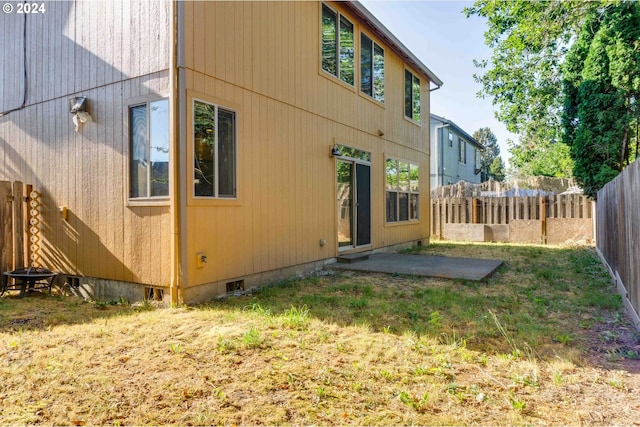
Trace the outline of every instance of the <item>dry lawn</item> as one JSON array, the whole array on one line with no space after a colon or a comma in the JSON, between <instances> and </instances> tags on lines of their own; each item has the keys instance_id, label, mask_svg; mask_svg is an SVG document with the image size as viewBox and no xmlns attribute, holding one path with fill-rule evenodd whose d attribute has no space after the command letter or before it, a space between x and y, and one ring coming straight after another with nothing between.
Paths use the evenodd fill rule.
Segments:
<instances>
[{"instance_id":1,"label":"dry lawn","mask_svg":"<svg viewBox=\"0 0 640 427\"><path fill-rule=\"evenodd\" d=\"M0 297L0 425L32 424L61 425L239 425L636 425L640 425L640 338L621 309L621 302L591 247L562 248L487 244L432 244L422 252L443 255L500 258L507 263L490 279L483 283L400 276L347 273L319 275L196 307L163 308L119 303L91 303L60 295L33 294L21 300L13 293Z\"/></svg>"}]
</instances>

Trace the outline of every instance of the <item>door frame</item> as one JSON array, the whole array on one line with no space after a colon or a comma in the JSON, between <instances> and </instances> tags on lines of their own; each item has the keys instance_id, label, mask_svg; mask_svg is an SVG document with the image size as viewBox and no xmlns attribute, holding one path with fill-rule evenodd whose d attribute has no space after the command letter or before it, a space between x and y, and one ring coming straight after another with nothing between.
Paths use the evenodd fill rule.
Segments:
<instances>
[{"instance_id":1,"label":"door frame","mask_svg":"<svg viewBox=\"0 0 640 427\"><path fill-rule=\"evenodd\" d=\"M351 208L352 210L351 230L352 244L343 246L340 246L338 239L338 224L341 207L336 202L336 209L334 213L334 219L336 222L335 232L336 238L336 246L339 252L348 251L372 246L372 189L372 176L371 178L372 165L371 161L343 154L339 156L335 156L336 162L336 166L334 176L335 200L337 201L337 184L338 160L352 164L351 185L353 190L351 198L352 202ZM359 245L357 241L358 233L358 208L357 204L358 192L358 185L356 175L357 165L367 166L369 170L369 242L365 244ZM342 154L347 150L354 150L359 153L364 153L371 159L371 152L340 145Z\"/></svg>"}]
</instances>

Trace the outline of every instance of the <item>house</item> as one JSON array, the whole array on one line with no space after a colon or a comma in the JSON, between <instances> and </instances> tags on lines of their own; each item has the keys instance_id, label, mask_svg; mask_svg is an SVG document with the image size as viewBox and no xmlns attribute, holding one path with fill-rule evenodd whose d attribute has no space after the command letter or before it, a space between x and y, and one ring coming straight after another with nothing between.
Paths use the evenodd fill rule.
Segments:
<instances>
[{"instance_id":1,"label":"house","mask_svg":"<svg viewBox=\"0 0 640 427\"><path fill-rule=\"evenodd\" d=\"M97 298L159 298L176 303L204 301L211 297L318 269L345 253L391 249L419 243L429 239L429 93L443 83L358 2L187 2L118 0L110 2L46 2L39 14L1 14L2 45L0 115L0 180L24 181L40 193L41 208L39 264L67 275L69 282ZM70 101L85 101L79 113L70 114ZM86 118L83 108L91 119L75 127L72 118Z\"/></svg>"},{"instance_id":2,"label":"house","mask_svg":"<svg viewBox=\"0 0 640 427\"><path fill-rule=\"evenodd\" d=\"M480 155L484 148L480 143L452 121L431 113L430 130L430 144L431 148L430 171L430 187L434 188L463 181L471 183L480 183Z\"/></svg>"}]
</instances>

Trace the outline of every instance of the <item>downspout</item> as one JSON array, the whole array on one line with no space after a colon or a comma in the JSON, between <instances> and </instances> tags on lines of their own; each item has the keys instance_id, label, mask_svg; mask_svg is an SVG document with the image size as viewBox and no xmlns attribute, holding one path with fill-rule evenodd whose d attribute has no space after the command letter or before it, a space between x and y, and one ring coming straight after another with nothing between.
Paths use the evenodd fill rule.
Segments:
<instances>
[{"instance_id":1,"label":"downspout","mask_svg":"<svg viewBox=\"0 0 640 427\"><path fill-rule=\"evenodd\" d=\"M172 142L170 148L171 169L169 187L170 185L171 249L170 253L171 264L170 298L173 306L184 302L184 293L182 283L182 273L180 231L181 217L180 189L181 185L179 163L180 165L180 111L179 104L180 100L178 78L178 43L180 39L178 36L179 26L178 2L170 1L171 22L170 39L170 65L169 69L170 93L170 133Z\"/></svg>"},{"instance_id":2,"label":"downspout","mask_svg":"<svg viewBox=\"0 0 640 427\"><path fill-rule=\"evenodd\" d=\"M439 176L440 181L439 186L443 186L443 158L442 154L443 150L443 143L442 130L450 126L450 124L443 124L435 127L436 141L435 148L436 146L436 184ZM440 156L437 155L440 153Z\"/></svg>"}]
</instances>

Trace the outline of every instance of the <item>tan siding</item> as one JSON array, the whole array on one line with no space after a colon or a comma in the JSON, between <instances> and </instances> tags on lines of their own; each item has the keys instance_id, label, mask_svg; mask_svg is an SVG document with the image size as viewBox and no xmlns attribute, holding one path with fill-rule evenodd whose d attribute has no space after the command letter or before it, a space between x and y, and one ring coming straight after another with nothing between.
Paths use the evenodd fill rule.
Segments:
<instances>
[{"instance_id":1,"label":"tan siding","mask_svg":"<svg viewBox=\"0 0 640 427\"><path fill-rule=\"evenodd\" d=\"M169 2L55 2L47 3L47 15L28 15L27 20L29 98L27 108L0 118L0 139L3 149L0 158L0 179L19 180L32 185L42 196L42 265L67 273L165 286L169 283L170 249L169 206L149 207L125 207L125 187L128 138L124 133L126 100L144 94L168 93L168 36ZM2 60L2 108L19 106L22 90L20 82L22 60L14 61L12 66ZM77 93L87 96L93 123L85 124L79 134L74 131L67 99ZM0 50L2 58L18 58L21 54L21 43L1 43ZM21 21L12 18L10 26L0 25L1 35L21 36ZM64 221L57 210L61 205L69 209L68 221ZM2 14L2 24L9 22L8 15Z\"/></svg>"},{"instance_id":2,"label":"tan siding","mask_svg":"<svg viewBox=\"0 0 640 427\"><path fill-rule=\"evenodd\" d=\"M124 187L127 139L123 129L124 108L123 100L147 93L167 92L167 72L149 78L142 78L86 91L94 123L85 124L81 132L75 133L66 98L51 100L1 118L0 125L3 140L7 141L4 152L3 178L24 181L42 194L43 236L42 264L62 272L117 280L132 281L167 286L169 278L169 207L154 207L132 208L124 206ZM70 218L65 223L58 212L58 206L68 206Z\"/></svg>"},{"instance_id":3,"label":"tan siding","mask_svg":"<svg viewBox=\"0 0 640 427\"><path fill-rule=\"evenodd\" d=\"M349 87L320 70L319 57L320 41L319 37L320 7L318 2L213 2L185 4L187 36L186 45L186 63L194 70L187 73L187 88L241 108L238 117L238 206L187 206L187 270L191 285L220 281L331 257L337 256L335 181L335 160L328 155L334 141L372 152L372 236L374 248L428 237L428 121L419 126L405 119L403 113L404 61L385 47L385 101L382 105L359 93L357 72L355 87ZM421 175L420 221L408 224L385 225L384 160L386 154L419 163ZM206 251L210 260L204 269L195 269L196 251ZM427 79L423 77L423 116L428 117ZM355 24L355 37L358 44L360 26L353 17L347 16ZM327 241L325 247L318 246L321 238ZM384 137L378 137L378 130L384 131ZM192 148L189 135L187 150ZM191 176L187 188L191 192Z\"/></svg>"},{"instance_id":4,"label":"tan siding","mask_svg":"<svg viewBox=\"0 0 640 427\"><path fill-rule=\"evenodd\" d=\"M152 73L169 67L169 42L168 38L169 10L168 2L126 1L109 1L74 2L60 1L47 3L45 14L29 14L27 18L28 90L28 105L116 82L122 79ZM2 111L19 106L22 99L23 88L22 81L22 17L14 13L0 15L1 40L14 40L18 42L0 44L0 70L2 74L2 92L0 107Z\"/></svg>"}]
</instances>

